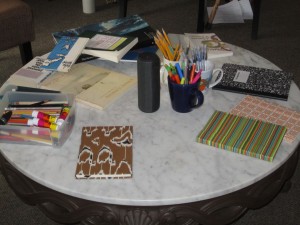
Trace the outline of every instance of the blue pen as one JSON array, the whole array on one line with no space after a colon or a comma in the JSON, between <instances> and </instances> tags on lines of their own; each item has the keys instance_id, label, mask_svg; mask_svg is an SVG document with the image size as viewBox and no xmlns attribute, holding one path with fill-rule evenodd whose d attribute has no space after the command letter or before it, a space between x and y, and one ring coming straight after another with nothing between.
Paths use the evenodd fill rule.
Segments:
<instances>
[{"instance_id":1,"label":"blue pen","mask_svg":"<svg viewBox=\"0 0 300 225\"><path fill-rule=\"evenodd\" d=\"M184 77L182 71L180 67L180 64L178 63L176 63L175 66L178 74L180 78L180 80Z\"/></svg>"}]
</instances>

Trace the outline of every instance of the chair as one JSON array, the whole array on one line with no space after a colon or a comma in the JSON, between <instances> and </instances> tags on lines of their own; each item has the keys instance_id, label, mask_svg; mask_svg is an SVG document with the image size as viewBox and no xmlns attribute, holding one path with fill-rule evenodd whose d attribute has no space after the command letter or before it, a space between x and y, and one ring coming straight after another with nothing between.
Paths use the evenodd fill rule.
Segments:
<instances>
[{"instance_id":1,"label":"chair","mask_svg":"<svg viewBox=\"0 0 300 225\"><path fill-rule=\"evenodd\" d=\"M34 27L33 22L33 15L30 6L21 0L0 0L0 51L6 50L16 46L20 46L19 47L21 58L23 65L30 61L33 57L31 45L31 41L35 39Z\"/></svg>"},{"instance_id":2,"label":"chair","mask_svg":"<svg viewBox=\"0 0 300 225\"><path fill-rule=\"evenodd\" d=\"M261 0L250 0L251 5L253 10L253 14L252 29L251 35L252 39L257 39L258 31L259 18L260 12L260 8ZM219 5L220 5L220 0L215 0L215 2L211 12L209 16L208 21L206 27L207 29L211 29L212 23L213 21ZM224 0L227 2L232 1L230 0Z\"/></svg>"}]
</instances>

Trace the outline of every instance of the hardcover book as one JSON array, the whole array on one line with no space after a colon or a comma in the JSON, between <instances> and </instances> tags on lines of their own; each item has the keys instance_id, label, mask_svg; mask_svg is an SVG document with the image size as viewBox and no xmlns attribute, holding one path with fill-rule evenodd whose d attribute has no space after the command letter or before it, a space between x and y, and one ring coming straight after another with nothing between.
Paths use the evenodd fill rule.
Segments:
<instances>
[{"instance_id":1,"label":"hardcover book","mask_svg":"<svg viewBox=\"0 0 300 225\"><path fill-rule=\"evenodd\" d=\"M82 130L81 143L77 163L75 175L77 179L112 179L128 178L132 177L133 141L133 126L95 126L93 127L83 127Z\"/></svg>"},{"instance_id":2,"label":"hardcover book","mask_svg":"<svg viewBox=\"0 0 300 225\"><path fill-rule=\"evenodd\" d=\"M293 76L291 73L279 70L275 70L255 67L250 66L225 63L222 67L224 73L221 82L211 89L233 92L259 96L278 99L283 100L287 100L288 98L291 83Z\"/></svg>"},{"instance_id":3,"label":"hardcover book","mask_svg":"<svg viewBox=\"0 0 300 225\"><path fill-rule=\"evenodd\" d=\"M47 70L50 70L64 72L68 72L71 68L82 52L82 51L88 42L90 38L76 37L71 37L63 36L59 41L52 50L47 58L43 63L44 64L40 67Z\"/></svg>"},{"instance_id":4,"label":"hardcover book","mask_svg":"<svg viewBox=\"0 0 300 225\"><path fill-rule=\"evenodd\" d=\"M197 142L212 146L229 151L272 162L280 146L287 129L282 126L249 118L239 116L219 111L215 111L205 126L200 132L197 137Z\"/></svg>"}]
</instances>

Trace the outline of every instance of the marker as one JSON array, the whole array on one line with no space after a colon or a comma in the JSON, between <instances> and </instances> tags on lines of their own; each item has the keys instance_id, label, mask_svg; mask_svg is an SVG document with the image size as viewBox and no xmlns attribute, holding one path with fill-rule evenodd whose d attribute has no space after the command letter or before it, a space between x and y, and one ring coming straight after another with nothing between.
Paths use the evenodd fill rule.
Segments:
<instances>
[{"instance_id":1,"label":"marker","mask_svg":"<svg viewBox=\"0 0 300 225\"><path fill-rule=\"evenodd\" d=\"M180 67L180 64L178 63L175 64L176 70L181 80L183 77L184 77L182 71Z\"/></svg>"},{"instance_id":2,"label":"marker","mask_svg":"<svg viewBox=\"0 0 300 225\"><path fill-rule=\"evenodd\" d=\"M191 83L192 84L196 83L199 79L201 76L201 69L196 75Z\"/></svg>"},{"instance_id":3,"label":"marker","mask_svg":"<svg viewBox=\"0 0 300 225\"><path fill-rule=\"evenodd\" d=\"M34 119L29 119L27 123L27 125L31 126L35 126L47 128L50 128L50 130L56 130L58 129L58 125L53 123L51 123L47 121L42 120L38 118L32 118Z\"/></svg>"},{"instance_id":4,"label":"marker","mask_svg":"<svg viewBox=\"0 0 300 225\"><path fill-rule=\"evenodd\" d=\"M70 107L64 107L62 110L58 119L56 122L57 125L61 126L68 115L70 110Z\"/></svg>"},{"instance_id":5,"label":"marker","mask_svg":"<svg viewBox=\"0 0 300 225\"><path fill-rule=\"evenodd\" d=\"M12 115L12 111L8 111L4 113L3 113L2 117L0 119L0 125L6 125L8 121L11 117Z\"/></svg>"},{"instance_id":6,"label":"marker","mask_svg":"<svg viewBox=\"0 0 300 225\"><path fill-rule=\"evenodd\" d=\"M48 114L42 112L36 111L38 110L33 110L32 113L32 117L41 119L45 121L47 121L51 123L56 123L56 122L58 118L56 116L52 116Z\"/></svg>"},{"instance_id":7,"label":"marker","mask_svg":"<svg viewBox=\"0 0 300 225\"><path fill-rule=\"evenodd\" d=\"M193 81L194 77L195 70L196 66L194 62L192 65L192 68L190 74L190 82L188 83L191 83Z\"/></svg>"}]
</instances>

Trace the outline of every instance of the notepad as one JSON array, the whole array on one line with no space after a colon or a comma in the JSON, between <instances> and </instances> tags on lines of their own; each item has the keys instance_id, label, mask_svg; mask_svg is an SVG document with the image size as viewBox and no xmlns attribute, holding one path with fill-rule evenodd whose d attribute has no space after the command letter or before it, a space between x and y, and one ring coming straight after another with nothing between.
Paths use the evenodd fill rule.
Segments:
<instances>
[{"instance_id":1,"label":"notepad","mask_svg":"<svg viewBox=\"0 0 300 225\"><path fill-rule=\"evenodd\" d=\"M112 179L128 178L132 177L133 134L133 126L94 126L88 127L82 127L81 143L76 168L76 179Z\"/></svg>"},{"instance_id":2,"label":"notepad","mask_svg":"<svg viewBox=\"0 0 300 225\"><path fill-rule=\"evenodd\" d=\"M243 117L219 111L215 111L205 126L200 132L197 137L197 142L212 146L229 151L253 157L272 162L278 150L287 129L283 126L277 125L259 120Z\"/></svg>"}]
</instances>

